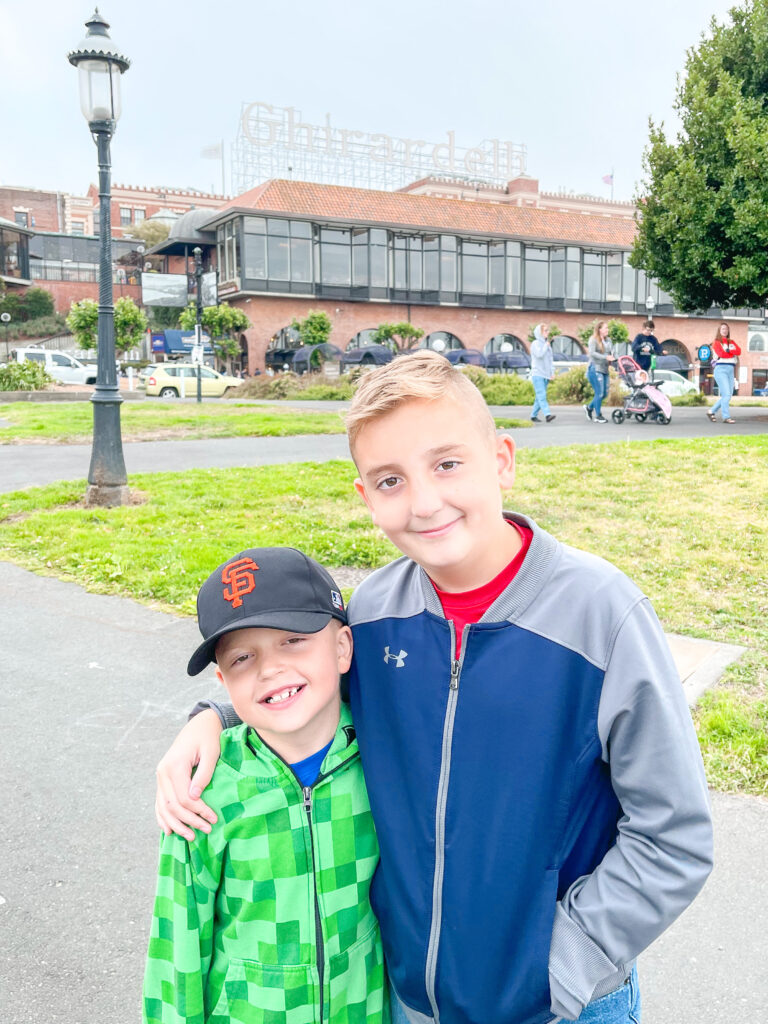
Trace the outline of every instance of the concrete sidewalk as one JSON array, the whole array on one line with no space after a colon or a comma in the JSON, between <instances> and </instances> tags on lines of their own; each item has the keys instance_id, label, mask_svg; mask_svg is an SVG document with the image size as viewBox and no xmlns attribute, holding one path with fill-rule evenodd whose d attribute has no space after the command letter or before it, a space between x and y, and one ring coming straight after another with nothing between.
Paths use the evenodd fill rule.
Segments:
<instances>
[{"instance_id":1,"label":"concrete sidewalk","mask_svg":"<svg viewBox=\"0 0 768 1024\"><path fill-rule=\"evenodd\" d=\"M0 1021L5 1024L121 1024L139 1020L140 991L154 883L158 834L153 819L154 767L197 698L218 691L212 672L190 681L184 667L198 636L195 621L161 613L124 599L89 594L79 586L35 575L0 561L0 676L6 711L0 725L6 820L0 841L0 924L4 937L0 959ZM640 960L645 1024L740 1024L765 1020L768 1001L768 903L763 895L765 851L768 846L768 802L714 794L718 863L702 897ZM707 661L688 651L691 678Z\"/></svg>"}]
</instances>

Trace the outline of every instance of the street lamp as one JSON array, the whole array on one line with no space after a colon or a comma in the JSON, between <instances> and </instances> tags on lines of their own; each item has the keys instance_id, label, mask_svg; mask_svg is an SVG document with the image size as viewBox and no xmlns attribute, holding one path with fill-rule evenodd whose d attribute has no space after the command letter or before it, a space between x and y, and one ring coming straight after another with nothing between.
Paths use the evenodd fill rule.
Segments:
<instances>
[{"instance_id":1,"label":"street lamp","mask_svg":"<svg viewBox=\"0 0 768 1024\"><path fill-rule=\"evenodd\" d=\"M116 374L111 239L110 141L121 113L120 78L131 62L120 54L108 35L109 26L96 9L86 26L88 31L78 48L68 54L69 63L78 68L81 109L97 147L99 176L100 222L100 242L97 380L92 398L94 416L92 450L86 497L86 505L113 506L128 502L127 478L122 447L120 424L120 396Z\"/></svg>"},{"instance_id":2,"label":"street lamp","mask_svg":"<svg viewBox=\"0 0 768 1024\"><path fill-rule=\"evenodd\" d=\"M656 303L652 296L648 295L646 299L645 303L648 319L652 319Z\"/></svg>"},{"instance_id":3,"label":"street lamp","mask_svg":"<svg viewBox=\"0 0 768 1024\"><path fill-rule=\"evenodd\" d=\"M195 266L196 290L196 320L195 331L197 391L197 402L201 403L201 365L203 357L202 321L203 307L202 284L203 271L202 258L202 249L197 245L193 250Z\"/></svg>"}]
</instances>

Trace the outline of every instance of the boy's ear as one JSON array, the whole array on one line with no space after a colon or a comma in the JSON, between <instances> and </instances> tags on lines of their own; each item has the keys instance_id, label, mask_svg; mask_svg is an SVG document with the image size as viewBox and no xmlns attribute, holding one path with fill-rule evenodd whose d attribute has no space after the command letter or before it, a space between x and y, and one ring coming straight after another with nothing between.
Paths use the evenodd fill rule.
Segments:
<instances>
[{"instance_id":1,"label":"boy's ear","mask_svg":"<svg viewBox=\"0 0 768 1024\"><path fill-rule=\"evenodd\" d=\"M351 630L348 626L342 625L337 634L337 652L339 673L344 674L349 670L352 658L353 643Z\"/></svg>"},{"instance_id":2,"label":"boy's ear","mask_svg":"<svg viewBox=\"0 0 768 1024\"><path fill-rule=\"evenodd\" d=\"M513 487L515 479L515 443L511 436L507 434L497 435L496 448L496 455L499 483L502 490L508 490Z\"/></svg>"}]
</instances>

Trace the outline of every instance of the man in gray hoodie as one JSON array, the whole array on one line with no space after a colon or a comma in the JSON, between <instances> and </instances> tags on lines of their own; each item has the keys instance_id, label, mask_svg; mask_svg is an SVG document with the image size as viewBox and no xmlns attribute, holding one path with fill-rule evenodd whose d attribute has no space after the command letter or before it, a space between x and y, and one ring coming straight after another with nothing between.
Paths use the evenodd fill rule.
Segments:
<instances>
[{"instance_id":1,"label":"man in gray hoodie","mask_svg":"<svg viewBox=\"0 0 768 1024\"><path fill-rule=\"evenodd\" d=\"M534 340L531 346L531 377L535 394L535 400L530 419L534 422L540 422L538 413L543 412L547 423L553 421L556 415L551 413L547 399L547 384L554 377L552 348L548 338L549 330L549 325L540 322L534 328Z\"/></svg>"}]
</instances>

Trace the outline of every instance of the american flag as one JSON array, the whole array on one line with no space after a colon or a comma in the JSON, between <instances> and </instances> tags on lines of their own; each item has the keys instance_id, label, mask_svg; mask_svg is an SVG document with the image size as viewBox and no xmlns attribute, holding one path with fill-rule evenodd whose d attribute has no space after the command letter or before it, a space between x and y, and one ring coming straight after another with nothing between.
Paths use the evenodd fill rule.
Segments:
<instances>
[{"instance_id":1,"label":"american flag","mask_svg":"<svg viewBox=\"0 0 768 1024\"><path fill-rule=\"evenodd\" d=\"M602 178L603 183L610 185L613 185L613 181L614 177L612 172L611 174L604 175Z\"/></svg>"}]
</instances>

